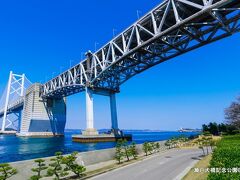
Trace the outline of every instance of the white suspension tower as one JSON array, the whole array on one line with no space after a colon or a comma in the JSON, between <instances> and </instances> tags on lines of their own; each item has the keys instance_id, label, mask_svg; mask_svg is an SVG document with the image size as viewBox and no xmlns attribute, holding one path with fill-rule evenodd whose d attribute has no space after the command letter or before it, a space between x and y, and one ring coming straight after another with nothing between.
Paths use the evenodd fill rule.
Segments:
<instances>
[{"instance_id":1,"label":"white suspension tower","mask_svg":"<svg viewBox=\"0 0 240 180\"><path fill-rule=\"evenodd\" d=\"M11 72L10 70L9 80L8 80L6 96L5 100L4 111L2 125L1 131L6 131L4 130L12 125L14 125L12 121L9 119L8 118L8 112L9 106L14 105L12 104L16 103L21 100L22 97L23 99L24 93L25 74L20 75L16 74L13 74L12 70ZM10 102L10 96L14 96L14 94L16 98L14 102Z\"/></svg>"}]
</instances>

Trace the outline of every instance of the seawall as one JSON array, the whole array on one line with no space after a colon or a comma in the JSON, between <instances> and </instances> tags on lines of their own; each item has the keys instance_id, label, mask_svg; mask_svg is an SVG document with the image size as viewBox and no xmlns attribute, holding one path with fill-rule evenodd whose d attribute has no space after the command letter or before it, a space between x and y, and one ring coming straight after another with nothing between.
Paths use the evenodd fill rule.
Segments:
<instances>
[{"instance_id":1,"label":"seawall","mask_svg":"<svg viewBox=\"0 0 240 180\"><path fill-rule=\"evenodd\" d=\"M80 152L77 156L77 160L76 160L78 163L83 165L87 167L87 166L92 165L103 162L113 160L115 159L115 148L108 148L110 149L97 150L85 152ZM27 160L14 162L10 163L9 164L15 168L17 168L18 172L17 174L10 178L10 180L26 180L30 178L30 177L35 174L30 170L35 167L36 167L36 163L33 161L36 159L30 159L32 160ZM142 150L142 144L138 144L137 146L136 144L137 151L139 154L143 154L144 153ZM40 159L44 159L46 164L49 164L52 157L45 157L47 158L42 158ZM165 141L159 141L161 149L165 149L166 148L164 145Z\"/></svg>"}]
</instances>

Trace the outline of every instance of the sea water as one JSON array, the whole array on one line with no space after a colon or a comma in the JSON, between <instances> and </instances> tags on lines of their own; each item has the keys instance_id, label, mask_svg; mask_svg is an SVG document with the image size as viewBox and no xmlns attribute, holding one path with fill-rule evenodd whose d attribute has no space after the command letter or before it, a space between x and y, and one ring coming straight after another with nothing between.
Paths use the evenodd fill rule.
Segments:
<instances>
[{"instance_id":1,"label":"sea water","mask_svg":"<svg viewBox=\"0 0 240 180\"><path fill-rule=\"evenodd\" d=\"M17 137L13 135L0 135L0 163L7 162L11 162L30 159L44 157L53 156L55 152L60 151L65 154L70 153L76 151L80 152L96 150L110 148L115 147L115 142L93 143L82 143L72 142L71 136L74 134L79 134L81 130L65 130L65 137L49 137L45 138L23 137ZM182 135L189 136L198 134L195 132L187 132L165 131L160 131L138 130L133 130L129 131L123 131L128 134L132 134L134 143L135 142L138 144L148 141L157 141L170 139L172 137L176 137Z\"/></svg>"}]
</instances>

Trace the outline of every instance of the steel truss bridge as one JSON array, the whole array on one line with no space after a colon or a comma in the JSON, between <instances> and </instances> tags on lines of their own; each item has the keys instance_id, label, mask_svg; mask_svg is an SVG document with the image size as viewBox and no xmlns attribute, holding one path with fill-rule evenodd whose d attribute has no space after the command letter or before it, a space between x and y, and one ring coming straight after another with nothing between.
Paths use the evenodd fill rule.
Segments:
<instances>
[{"instance_id":1,"label":"steel truss bridge","mask_svg":"<svg viewBox=\"0 0 240 180\"><path fill-rule=\"evenodd\" d=\"M92 94L99 94L111 97L110 101L112 125L112 129L117 130L118 128L115 93L119 91L122 84L132 77L140 73L149 68L200 47L229 36L240 31L240 0L165 0L117 36L94 53L89 50L86 54L86 59L54 78L42 85L38 84L32 85L27 79L24 74L20 75L10 73L9 81L0 101L0 118L3 117L2 126L2 132L6 128L14 125L15 120L11 121L7 115L19 108L23 108L24 114L22 121L22 130L27 136L30 122L39 127L39 122L46 123L52 120L47 118L49 115L44 108L49 100L55 101L56 109L52 108L52 112L57 121L62 122L59 132L64 132L66 117L66 111L64 97L86 90L86 116L88 133L94 133L93 118L93 101ZM36 111L31 110L37 105ZM39 91L32 90L39 87ZM26 90L29 90L28 95L26 95ZM55 114L60 111L62 114ZM41 131L46 133L46 129ZM34 93L40 93L38 96Z\"/></svg>"},{"instance_id":2,"label":"steel truss bridge","mask_svg":"<svg viewBox=\"0 0 240 180\"><path fill-rule=\"evenodd\" d=\"M120 34L94 53L88 52L86 54L87 58L78 64L56 77L45 83L42 88L42 96L46 98L55 98L67 96L78 92L85 91L85 87L89 87L93 89L103 89L118 93L120 85L135 75L153 66L173 58L182 54L213 42L232 35L240 30L240 0L165 0L160 4Z\"/></svg>"}]
</instances>

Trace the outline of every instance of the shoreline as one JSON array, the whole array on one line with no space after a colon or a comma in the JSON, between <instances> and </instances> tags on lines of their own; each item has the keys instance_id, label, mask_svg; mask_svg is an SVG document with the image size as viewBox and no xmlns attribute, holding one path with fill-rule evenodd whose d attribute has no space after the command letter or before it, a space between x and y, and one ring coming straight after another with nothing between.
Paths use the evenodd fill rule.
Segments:
<instances>
[{"instance_id":1,"label":"shoreline","mask_svg":"<svg viewBox=\"0 0 240 180\"><path fill-rule=\"evenodd\" d=\"M24 137L17 137L10 135L1 135L1 143L2 151L0 154L1 163L7 163L28 160L38 158L43 158L53 156L56 151L61 151L65 154L71 153L75 151L82 152L86 152L94 150L102 150L115 147L115 142L104 142L95 144L89 143L84 144L72 142L72 135L77 133L77 131L72 131L70 132L66 132L64 137L30 137L32 138ZM184 135L188 137L196 133L189 133L167 132L147 132L143 131L139 133L133 131L133 141L137 144L141 144L147 141L149 142L162 141L170 139L171 137L175 137L179 136Z\"/></svg>"},{"instance_id":2,"label":"shoreline","mask_svg":"<svg viewBox=\"0 0 240 180\"><path fill-rule=\"evenodd\" d=\"M84 165L87 169L86 173L87 172L97 170L103 168L104 166L107 162L111 162L110 166L111 165L118 163L115 159L115 148L108 148L106 149L100 150L96 150L78 153L77 156L76 162L79 164ZM33 161L40 158L35 158L33 159L32 159L7 163L18 170L17 174L10 178L10 180L18 179L19 180L24 179L28 179L31 175L32 177L33 173L31 169L36 166L36 163ZM137 151L139 155L143 155L144 153L142 149L142 144L137 144L136 147ZM164 145L165 141L155 141L160 143L161 148L160 152L164 152L168 148ZM55 156L51 156L49 157L42 158L40 159L44 159L46 164L47 164L51 161L49 160ZM62 155L65 156L69 154L67 154ZM139 156L139 160L141 157L143 156Z\"/></svg>"}]
</instances>

